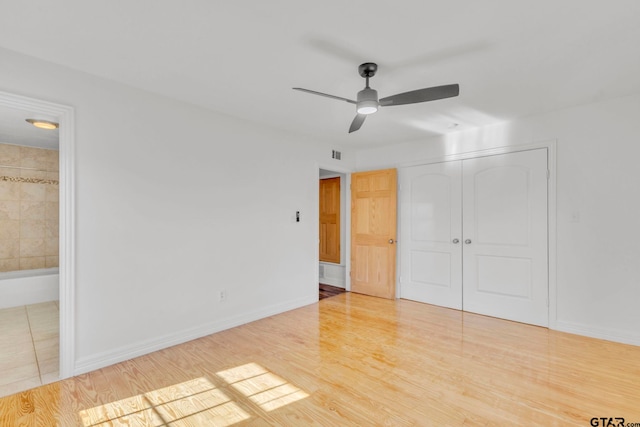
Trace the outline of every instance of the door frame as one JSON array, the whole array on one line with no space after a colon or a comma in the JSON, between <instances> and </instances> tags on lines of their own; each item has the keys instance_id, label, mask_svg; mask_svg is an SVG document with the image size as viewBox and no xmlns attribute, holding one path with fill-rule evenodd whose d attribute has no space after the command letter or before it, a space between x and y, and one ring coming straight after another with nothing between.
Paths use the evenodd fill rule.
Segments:
<instances>
[{"instance_id":1,"label":"door frame","mask_svg":"<svg viewBox=\"0 0 640 427\"><path fill-rule=\"evenodd\" d=\"M351 211L350 207L351 193L351 174L353 170L329 164L320 163L316 163L316 179L314 203L314 224L316 224L316 230L319 219L319 188L317 182L321 168L323 170L344 174L345 179L344 192L344 197L342 194L340 198L345 200L345 218L340 217L341 227L345 227L345 240L344 245L341 249L341 258L344 257L345 275L345 291L351 291L351 280L350 276L351 264L350 260L351 252L350 224L351 220ZM315 283L319 276L319 250L318 243L319 239L315 239L315 258L317 262L315 264Z\"/></svg>"},{"instance_id":2,"label":"door frame","mask_svg":"<svg viewBox=\"0 0 640 427\"><path fill-rule=\"evenodd\" d=\"M550 329L557 329L557 206L556 189L557 185L556 158L557 139L552 139L526 144L505 146L427 158L423 160L398 163L394 166L399 169L408 167L468 159L540 149L547 149L547 164L549 175L547 182L547 222L548 268L548 324ZM398 296L402 285L401 277L403 272L398 268ZM401 251L398 251L397 265L400 266ZM399 181L399 191L403 192L403 183ZM398 221L398 226L401 231L402 223ZM397 206L400 211L402 206Z\"/></svg>"},{"instance_id":3,"label":"door frame","mask_svg":"<svg viewBox=\"0 0 640 427\"><path fill-rule=\"evenodd\" d=\"M75 361L75 231L75 136L74 107L0 91L0 105L6 107L19 110L24 110L34 113L56 118L60 124L59 133L59 202L60 215L59 228L59 285L60 327L59 332L60 354L59 378L63 379L73 376Z\"/></svg>"}]
</instances>

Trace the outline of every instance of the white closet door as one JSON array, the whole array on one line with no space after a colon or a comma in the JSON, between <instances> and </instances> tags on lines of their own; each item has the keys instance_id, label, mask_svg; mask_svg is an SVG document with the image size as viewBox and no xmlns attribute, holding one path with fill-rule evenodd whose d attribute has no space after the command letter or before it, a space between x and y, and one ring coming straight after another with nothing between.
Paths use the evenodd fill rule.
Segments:
<instances>
[{"instance_id":1,"label":"white closet door","mask_svg":"<svg viewBox=\"0 0 640 427\"><path fill-rule=\"evenodd\" d=\"M463 161L463 282L463 310L521 322L543 326L548 326L548 268L547 243L547 149L534 150L467 160Z\"/></svg>"},{"instance_id":2,"label":"white closet door","mask_svg":"<svg viewBox=\"0 0 640 427\"><path fill-rule=\"evenodd\" d=\"M462 289L461 182L461 161L456 161L406 168L401 170L400 181L402 183L400 195L401 211L401 226L399 243L401 254L401 272L400 297L408 299L458 309L462 309Z\"/></svg>"}]
</instances>

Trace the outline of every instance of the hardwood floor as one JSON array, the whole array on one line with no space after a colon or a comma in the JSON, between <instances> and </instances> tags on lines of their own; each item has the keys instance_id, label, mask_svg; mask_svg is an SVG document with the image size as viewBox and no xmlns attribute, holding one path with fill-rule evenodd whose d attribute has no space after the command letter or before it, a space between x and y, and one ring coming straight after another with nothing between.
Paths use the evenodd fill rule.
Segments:
<instances>
[{"instance_id":1,"label":"hardwood floor","mask_svg":"<svg viewBox=\"0 0 640 427\"><path fill-rule=\"evenodd\" d=\"M494 425L589 426L592 417L624 417L626 423L640 423L640 348L551 331L546 329L403 300L396 301L344 293L314 304L79 376L0 399L0 426L75 426L160 425L181 426L238 425L336 426L355 425Z\"/></svg>"},{"instance_id":2,"label":"hardwood floor","mask_svg":"<svg viewBox=\"0 0 640 427\"><path fill-rule=\"evenodd\" d=\"M321 300L325 298L331 297L345 292L345 289L343 288L333 286L320 283L319 286L319 299Z\"/></svg>"}]
</instances>

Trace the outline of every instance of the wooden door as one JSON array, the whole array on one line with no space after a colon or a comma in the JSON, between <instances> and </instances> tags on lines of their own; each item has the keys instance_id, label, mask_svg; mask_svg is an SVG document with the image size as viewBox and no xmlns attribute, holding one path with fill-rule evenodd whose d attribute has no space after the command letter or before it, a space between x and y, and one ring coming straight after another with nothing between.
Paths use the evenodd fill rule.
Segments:
<instances>
[{"instance_id":1,"label":"wooden door","mask_svg":"<svg viewBox=\"0 0 640 427\"><path fill-rule=\"evenodd\" d=\"M400 266L400 297L408 299L451 308L462 309L462 246L461 161L454 161L404 168L400 173L401 188L400 193L400 233L399 245L401 253Z\"/></svg>"},{"instance_id":2,"label":"wooden door","mask_svg":"<svg viewBox=\"0 0 640 427\"><path fill-rule=\"evenodd\" d=\"M351 227L351 291L384 298L394 299L396 295L396 244L397 173L395 169L381 170L356 173L352 174L351 197L352 220Z\"/></svg>"},{"instance_id":3,"label":"wooden door","mask_svg":"<svg viewBox=\"0 0 640 427\"><path fill-rule=\"evenodd\" d=\"M463 310L502 318L542 326L548 326L547 183L547 149L539 149L467 160L463 161L463 228L464 232L463 259Z\"/></svg>"},{"instance_id":4,"label":"wooden door","mask_svg":"<svg viewBox=\"0 0 640 427\"><path fill-rule=\"evenodd\" d=\"M334 178L320 179L319 186L319 260L324 262L341 263L340 246L340 177Z\"/></svg>"}]
</instances>

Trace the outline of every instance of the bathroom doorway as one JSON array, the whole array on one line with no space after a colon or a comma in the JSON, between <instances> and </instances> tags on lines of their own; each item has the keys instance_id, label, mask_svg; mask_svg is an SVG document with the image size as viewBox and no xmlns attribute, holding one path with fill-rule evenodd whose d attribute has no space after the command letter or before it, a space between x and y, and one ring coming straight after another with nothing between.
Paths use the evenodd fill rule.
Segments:
<instances>
[{"instance_id":1,"label":"bathroom doorway","mask_svg":"<svg viewBox=\"0 0 640 427\"><path fill-rule=\"evenodd\" d=\"M73 270L72 209L73 201L72 134L73 112L71 108L33 99L0 92L0 241L0 351L0 396L14 393L71 376L73 371L72 298ZM61 125L48 130L34 127L27 119L37 119Z\"/></svg>"}]
</instances>

